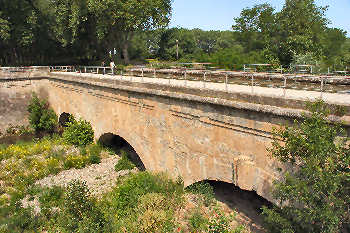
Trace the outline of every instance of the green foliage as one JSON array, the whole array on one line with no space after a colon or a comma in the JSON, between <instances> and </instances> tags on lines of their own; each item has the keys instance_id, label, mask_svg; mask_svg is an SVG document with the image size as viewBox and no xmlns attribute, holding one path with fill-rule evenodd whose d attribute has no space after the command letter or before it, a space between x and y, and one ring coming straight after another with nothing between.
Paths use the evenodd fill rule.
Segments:
<instances>
[{"instance_id":1,"label":"green foliage","mask_svg":"<svg viewBox=\"0 0 350 233\"><path fill-rule=\"evenodd\" d=\"M78 146L85 146L93 143L94 139L94 132L92 128L90 123L84 120L80 119L81 120L75 120L73 117L68 123L67 121L67 126L64 130L63 134L62 135L63 138L66 143Z\"/></svg>"},{"instance_id":2,"label":"green foliage","mask_svg":"<svg viewBox=\"0 0 350 233\"><path fill-rule=\"evenodd\" d=\"M186 191L190 192L194 194L198 194L202 196L202 199L203 203L207 206L211 206L209 205L213 204L214 198L214 193L213 188L208 182L202 181L204 182L198 182L186 187Z\"/></svg>"},{"instance_id":3,"label":"green foliage","mask_svg":"<svg viewBox=\"0 0 350 233\"><path fill-rule=\"evenodd\" d=\"M89 190L85 183L78 180L74 180L69 183L66 191L64 195L64 204L62 212L59 219L59 227L67 232L102 232L105 222L104 215L100 211L96 204L96 200L90 196Z\"/></svg>"},{"instance_id":4,"label":"green foliage","mask_svg":"<svg viewBox=\"0 0 350 233\"><path fill-rule=\"evenodd\" d=\"M136 165L132 163L132 160L131 162L128 156L128 153L126 151L122 150L121 151L121 158L117 163L115 166L115 171L128 170L130 170L134 168L135 166Z\"/></svg>"},{"instance_id":5,"label":"green foliage","mask_svg":"<svg viewBox=\"0 0 350 233\"><path fill-rule=\"evenodd\" d=\"M63 205L64 189L59 186L54 186L51 188L42 188L41 193L40 191L38 200L40 204L41 214L42 217L47 221L53 218L57 217L58 213L54 208L58 208Z\"/></svg>"},{"instance_id":6,"label":"green foliage","mask_svg":"<svg viewBox=\"0 0 350 233\"><path fill-rule=\"evenodd\" d=\"M169 209L174 207L169 204L167 197L163 194L157 193L148 193L142 196L141 196L139 200L139 204L137 208L137 211L139 214L138 220L140 221L139 228L142 232L162 232L168 230L165 228L174 228L170 224L173 219L172 209Z\"/></svg>"},{"instance_id":7,"label":"green foliage","mask_svg":"<svg viewBox=\"0 0 350 233\"><path fill-rule=\"evenodd\" d=\"M92 164L97 164L101 162L101 156L102 146L98 144L93 144L88 147L89 156L88 159L89 157L89 162Z\"/></svg>"},{"instance_id":8,"label":"green foliage","mask_svg":"<svg viewBox=\"0 0 350 233\"><path fill-rule=\"evenodd\" d=\"M77 155L73 154L74 155L68 155L65 160L63 166L66 169L75 168L80 169L84 167L88 164L89 160L89 157L81 155Z\"/></svg>"},{"instance_id":9,"label":"green foliage","mask_svg":"<svg viewBox=\"0 0 350 233\"><path fill-rule=\"evenodd\" d=\"M209 228L208 232L213 233L227 233L231 232L230 222L232 221L233 216L226 216L224 212L220 209L219 208L215 208L213 212L214 217L213 217L210 219L208 228ZM240 227L233 231L236 232L240 232Z\"/></svg>"},{"instance_id":10,"label":"green foliage","mask_svg":"<svg viewBox=\"0 0 350 233\"><path fill-rule=\"evenodd\" d=\"M309 106L311 112L310 115L305 115L303 119L295 122L293 126L285 126L275 131L275 137L272 145L271 152L273 157L286 165L281 169L284 173L282 180L275 183L274 196L280 205L270 209L265 207L263 213L265 217L265 221L269 232L339 232L343 224L349 223L350 218L348 210L350 197L350 170L349 166L350 162L350 158L349 149L347 143L349 139L345 136L344 131L338 123L332 123L327 120L327 117L330 112L326 107L323 102L319 101Z\"/></svg>"},{"instance_id":11,"label":"green foliage","mask_svg":"<svg viewBox=\"0 0 350 233\"><path fill-rule=\"evenodd\" d=\"M55 129L57 125L57 116L53 110L49 108L49 106L46 100L41 99L34 93L33 92L32 97L30 103L28 107L29 117L29 122L32 128L37 132L44 131L49 132L53 132Z\"/></svg>"},{"instance_id":12,"label":"green foliage","mask_svg":"<svg viewBox=\"0 0 350 233\"><path fill-rule=\"evenodd\" d=\"M189 228L191 232L200 232L207 231L208 229L209 220L203 216L203 215L197 208L191 215L189 218Z\"/></svg>"},{"instance_id":13,"label":"green foliage","mask_svg":"<svg viewBox=\"0 0 350 233\"><path fill-rule=\"evenodd\" d=\"M165 174L152 174L148 172L139 172L141 173L131 174L127 179L122 181L112 192L105 197L103 206L105 207L104 211L116 224L112 230L115 232L119 232L123 229L128 232L134 232L143 229L147 232L172 232L175 226L173 222L174 214L175 210L182 206L183 200L183 184L178 182L174 182L168 178Z\"/></svg>"}]
</instances>

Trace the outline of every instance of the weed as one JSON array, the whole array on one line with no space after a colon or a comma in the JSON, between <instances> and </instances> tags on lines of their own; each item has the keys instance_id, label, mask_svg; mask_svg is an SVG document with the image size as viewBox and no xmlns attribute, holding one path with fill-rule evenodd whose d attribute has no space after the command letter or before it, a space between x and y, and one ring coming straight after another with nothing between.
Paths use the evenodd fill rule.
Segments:
<instances>
[{"instance_id":1,"label":"weed","mask_svg":"<svg viewBox=\"0 0 350 233\"><path fill-rule=\"evenodd\" d=\"M202 181L204 182L198 182L187 187L186 186L186 191L187 191L194 194L201 195L203 203L207 206L209 206L213 203L214 199L214 193L213 188L208 182Z\"/></svg>"},{"instance_id":2,"label":"weed","mask_svg":"<svg viewBox=\"0 0 350 233\"><path fill-rule=\"evenodd\" d=\"M89 157L89 162L92 164L97 164L101 162L101 154L100 156L102 149L102 147L98 144L93 144L88 147Z\"/></svg>"},{"instance_id":3,"label":"weed","mask_svg":"<svg viewBox=\"0 0 350 233\"><path fill-rule=\"evenodd\" d=\"M134 168L135 166L135 164L134 164L130 161L128 157L128 153L126 151L122 150L121 151L121 158L115 166L115 171L128 170L130 170Z\"/></svg>"},{"instance_id":4,"label":"weed","mask_svg":"<svg viewBox=\"0 0 350 233\"><path fill-rule=\"evenodd\" d=\"M195 209L195 210L191 215L189 218L189 228L191 231L192 232L198 232L207 231L208 229L209 220L203 216L199 209Z\"/></svg>"}]
</instances>

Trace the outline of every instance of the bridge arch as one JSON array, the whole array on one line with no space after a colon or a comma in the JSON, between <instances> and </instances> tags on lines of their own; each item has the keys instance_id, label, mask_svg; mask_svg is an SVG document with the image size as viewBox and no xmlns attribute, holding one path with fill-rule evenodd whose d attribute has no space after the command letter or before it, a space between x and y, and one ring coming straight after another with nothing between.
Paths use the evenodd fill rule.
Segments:
<instances>
[{"instance_id":1,"label":"bridge arch","mask_svg":"<svg viewBox=\"0 0 350 233\"><path fill-rule=\"evenodd\" d=\"M59 126L64 127L66 127L66 125L69 121L70 122L71 117L73 117L73 115L69 113L65 112L62 112L60 115L58 120Z\"/></svg>"},{"instance_id":2,"label":"bridge arch","mask_svg":"<svg viewBox=\"0 0 350 233\"><path fill-rule=\"evenodd\" d=\"M261 233L265 232L263 227L262 208L263 206L272 207L273 203L268 200L254 191L245 190L233 184L232 183L214 180L202 180L187 187L195 187L195 185L206 183L206 185L201 187L205 193L208 184L213 189L214 199L224 204L225 208L235 211L238 216L245 224L249 226L249 229L253 232Z\"/></svg>"},{"instance_id":3,"label":"bridge arch","mask_svg":"<svg viewBox=\"0 0 350 233\"><path fill-rule=\"evenodd\" d=\"M126 151L130 160L141 170L146 170L146 168L143 161L141 156L140 155L130 143L124 138L119 135L111 133L105 133L101 135L100 135L97 141L99 143L104 146L109 148L114 152L119 155L121 150L122 150Z\"/></svg>"}]
</instances>

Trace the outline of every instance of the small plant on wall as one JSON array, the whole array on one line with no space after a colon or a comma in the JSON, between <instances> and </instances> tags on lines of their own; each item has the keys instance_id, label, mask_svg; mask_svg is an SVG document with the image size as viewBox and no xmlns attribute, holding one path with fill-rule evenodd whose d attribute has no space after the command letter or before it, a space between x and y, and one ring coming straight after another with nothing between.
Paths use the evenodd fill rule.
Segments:
<instances>
[{"instance_id":1,"label":"small plant on wall","mask_svg":"<svg viewBox=\"0 0 350 233\"><path fill-rule=\"evenodd\" d=\"M41 99L34 93L33 93L27 111L28 109L29 115L29 120L30 126L34 129L36 133L43 132L47 132L52 133L55 129L57 125L58 122L56 113L50 108L48 103L45 99Z\"/></svg>"}]
</instances>

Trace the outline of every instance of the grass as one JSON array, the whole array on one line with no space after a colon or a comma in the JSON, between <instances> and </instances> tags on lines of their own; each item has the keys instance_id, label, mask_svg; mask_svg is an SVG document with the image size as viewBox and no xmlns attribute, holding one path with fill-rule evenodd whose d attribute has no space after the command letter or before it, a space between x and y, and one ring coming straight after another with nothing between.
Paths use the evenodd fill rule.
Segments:
<instances>
[{"instance_id":1,"label":"grass","mask_svg":"<svg viewBox=\"0 0 350 233\"><path fill-rule=\"evenodd\" d=\"M60 171L73 167L80 168L92 163L96 163L100 161L99 153L102 151L95 146L90 146L88 150L90 155L85 156L78 154L66 153L71 150L72 146L64 145L60 137L54 137L48 137L30 142L20 142L16 144L4 145L0 145L0 180L1 184L0 189L0 232L6 231L10 226L17 231L21 231L22 228L26 229L32 227L36 227L25 223L21 225L18 219L24 217L30 221L35 221L26 215L32 210L22 208L18 205L18 201L22 199L32 191L33 184L38 180L52 174L56 174Z\"/></svg>"},{"instance_id":2,"label":"grass","mask_svg":"<svg viewBox=\"0 0 350 233\"><path fill-rule=\"evenodd\" d=\"M115 171L118 171L116 172L123 170L130 170L134 168L135 166L131 160L130 161L129 156L127 152L123 150L121 150L121 158L115 166Z\"/></svg>"},{"instance_id":3,"label":"grass","mask_svg":"<svg viewBox=\"0 0 350 233\"><path fill-rule=\"evenodd\" d=\"M119 178L114 188L97 199L91 195L85 183L75 180L66 187L57 187L45 188L34 185L35 181L44 177L72 167L80 168L91 163L90 156L98 156L103 149L98 145L92 145L81 148L77 154L72 154L71 146L63 144L61 138L46 138L33 142L25 142L14 145L0 147L0 154L2 162L0 164L0 179L4 184L0 189L0 232L190 232L245 232L242 226L234 228L229 224L235 219L225 213L215 204L212 187L207 183L198 183L185 189L181 179L174 181L165 173L155 173L145 172L131 173L125 177ZM38 200L41 210L35 216L31 207L23 208L20 203L25 198L31 201ZM119 169L132 169L135 165L131 163L126 152L122 152L122 157L116 166ZM194 207L188 208L189 195L195 196L199 200ZM185 212L183 216L179 215L180 211Z\"/></svg>"}]
</instances>

